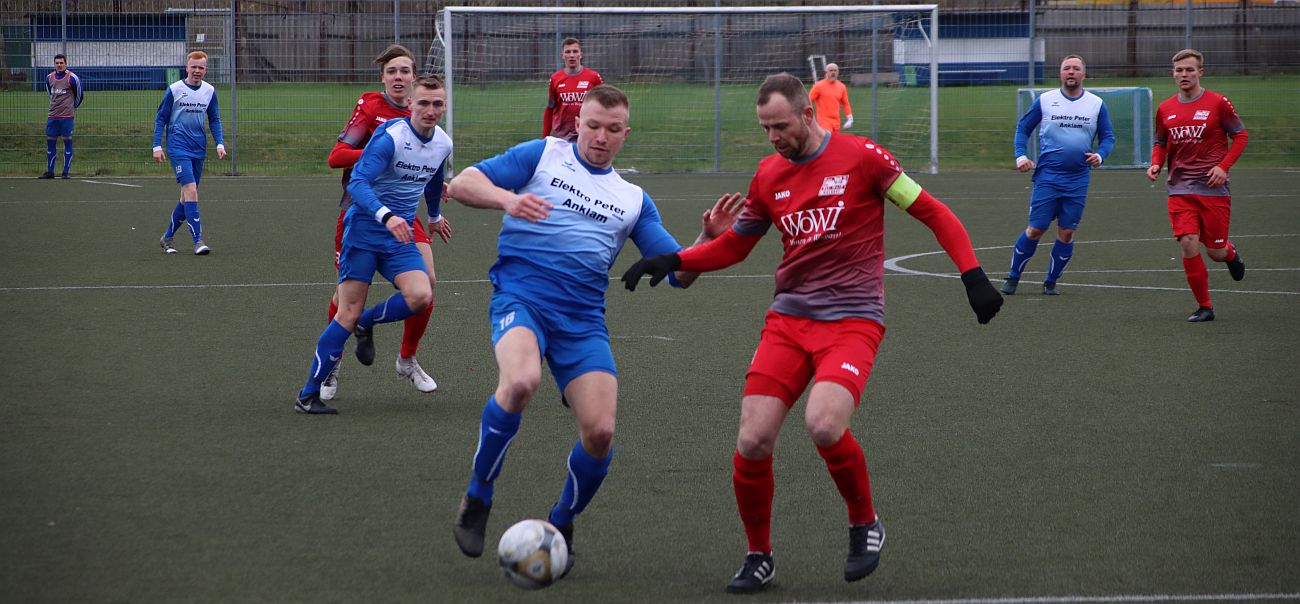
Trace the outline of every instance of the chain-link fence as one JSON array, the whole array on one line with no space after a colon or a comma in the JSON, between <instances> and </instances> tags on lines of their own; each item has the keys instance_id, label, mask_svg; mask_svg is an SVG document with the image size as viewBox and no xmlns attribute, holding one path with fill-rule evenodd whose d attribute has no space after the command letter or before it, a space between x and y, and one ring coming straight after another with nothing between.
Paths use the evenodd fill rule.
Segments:
<instances>
[{"instance_id":1,"label":"chain-link fence","mask_svg":"<svg viewBox=\"0 0 1300 604\"><path fill-rule=\"evenodd\" d=\"M225 0L6 0L0 10L0 175L34 175L43 172L49 100L43 86L56 54L65 54L88 92L77 113L75 175L161 174L149 153L156 110L166 85L180 78L186 52L201 49L211 56L207 79L217 87L232 163L211 165L208 171L260 175L328 173L325 159L360 93L380 88L373 57L391 42L403 42L419 57L437 61L437 24L442 2L401 0L283 0L276 2ZM1252 136L1242 165L1300 166L1300 129L1292 123L1300 91L1300 3L1255 0L1207 1L1105 0L1082 2L986 0L940 2L939 37L934 47L925 22L910 30L891 22L849 34L807 36L794 56L837 62L855 107L878 107L877 123L862 118L867 109L859 109L854 133L864 134L915 117L924 99L907 93L929 86L931 47L938 54L938 155L940 168L1008 168L1020 89L1055 87L1058 61L1066 54L1079 53L1088 61L1088 87L1149 89L1156 104L1175 93L1169 59L1180 48L1192 46L1206 54L1204 85L1233 99ZM457 153L460 166L539 133L548 75L559 67L559 31L549 31L534 41L542 53L490 52L497 81L476 79L481 95L517 94L513 115L492 114L498 105L463 99L453 110L467 120L456 136L472 136L470 123L535 122L536 128L494 134L499 143ZM586 62L613 84L666 84L681 80L679 72L634 68L627 57L657 57L654 44L673 48L682 65L692 64L692 53L715 52L711 46L687 47L688 38L639 39L634 48L618 35L625 25L605 20L600 45L588 49ZM726 96L724 136L761 146L764 139L751 108L754 82L734 82L742 93ZM552 0L533 2L467 2L480 5L615 6L611 1ZM724 7L765 3L680 0L653 5ZM709 171L719 167L711 158L665 168ZM808 63L770 65L810 79ZM785 39L774 35L764 43L785 45ZM1150 128L1137 117L1131 129ZM874 45L854 39L876 35ZM495 27L487 20L466 27Z\"/></svg>"}]
</instances>

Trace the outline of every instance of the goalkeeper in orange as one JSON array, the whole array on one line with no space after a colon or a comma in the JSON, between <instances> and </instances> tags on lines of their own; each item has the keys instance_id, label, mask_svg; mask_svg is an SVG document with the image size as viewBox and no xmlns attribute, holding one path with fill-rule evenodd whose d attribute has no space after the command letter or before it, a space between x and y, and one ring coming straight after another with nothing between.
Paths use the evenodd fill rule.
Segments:
<instances>
[{"instance_id":1,"label":"goalkeeper in orange","mask_svg":"<svg viewBox=\"0 0 1300 604\"><path fill-rule=\"evenodd\" d=\"M826 131L833 133L839 132L841 128L840 111L842 106L845 117L842 128L846 130L853 126L853 117L846 86L839 79L839 66L834 63L828 63L825 68L825 77L814 84L809 92L809 97L815 109L817 123Z\"/></svg>"}]
</instances>

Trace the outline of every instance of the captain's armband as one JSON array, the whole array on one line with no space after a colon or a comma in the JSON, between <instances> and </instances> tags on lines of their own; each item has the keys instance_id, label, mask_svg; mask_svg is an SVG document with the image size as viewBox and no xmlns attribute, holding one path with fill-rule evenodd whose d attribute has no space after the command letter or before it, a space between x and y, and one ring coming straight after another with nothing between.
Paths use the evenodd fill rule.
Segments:
<instances>
[{"instance_id":1,"label":"captain's armband","mask_svg":"<svg viewBox=\"0 0 1300 604\"><path fill-rule=\"evenodd\" d=\"M906 211L916 200L922 191L922 187L914 181L904 172L900 172L892 184L885 192L885 196L890 202L901 210Z\"/></svg>"}]
</instances>

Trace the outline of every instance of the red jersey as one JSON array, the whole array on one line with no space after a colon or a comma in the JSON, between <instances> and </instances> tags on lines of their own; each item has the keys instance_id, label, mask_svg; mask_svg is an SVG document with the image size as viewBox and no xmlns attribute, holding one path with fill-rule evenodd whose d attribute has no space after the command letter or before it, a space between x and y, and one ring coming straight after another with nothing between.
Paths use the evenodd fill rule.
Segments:
<instances>
[{"instance_id":1,"label":"red jersey","mask_svg":"<svg viewBox=\"0 0 1300 604\"><path fill-rule=\"evenodd\" d=\"M572 142L577 139L576 120L587 91L603 83L601 76L595 70L584 67L577 75L571 75L562 70L555 72L551 77L548 92L548 103L544 113L543 136L551 136L568 140Z\"/></svg>"},{"instance_id":2,"label":"red jersey","mask_svg":"<svg viewBox=\"0 0 1300 604\"><path fill-rule=\"evenodd\" d=\"M342 179L344 194L340 204L343 208L351 203L350 195L345 191L352 172L351 166L360 158L360 151L364 149L377 127L391 119L398 119L410 116L409 107L395 105L383 92L366 92L361 95L349 121L338 137L338 141L353 148L355 157L348 157L349 161L344 169ZM338 152L338 144L336 150L331 156ZM338 167L335 161L330 162Z\"/></svg>"},{"instance_id":3,"label":"red jersey","mask_svg":"<svg viewBox=\"0 0 1300 604\"><path fill-rule=\"evenodd\" d=\"M783 257L776 271L776 293L771 309L781 313L819 320L835 320L854 316L884 322L883 239L885 193L903 171L899 163L888 151L867 138L844 134L829 134L822 148L812 157L796 162L775 154L762 159L749 187L747 203L733 228L739 235L760 236L775 224L782 234Z\"/></svg>"},{"instance_id":4,"label":"red jersey","mask_svg":"<svg viewBox=\"0 0 1300 604\"><path fill-rule=\"evenodd\" d=\"M1183 101L1176 95L1162 102L1156 110L1154 158L1168 157L1169 173L1167 187L1169 195L1192 194L1214 196L1230 196L1227 183L1217 188L1210 188L1206 183L1210 170L1217 165L1227 171L1245 147L1245 127L1230 101L1223 95L1204 89L1202 94L1192 101ZM1235 141L1230 153L1227 143L1229 136Z\"/></svg>"}]
</instances>

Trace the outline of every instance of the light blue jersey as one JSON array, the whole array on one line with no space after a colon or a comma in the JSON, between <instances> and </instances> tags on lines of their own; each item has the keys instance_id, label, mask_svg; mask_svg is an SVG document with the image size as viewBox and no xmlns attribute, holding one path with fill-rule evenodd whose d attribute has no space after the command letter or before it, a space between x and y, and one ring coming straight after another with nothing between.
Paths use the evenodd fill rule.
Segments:
<instances>
[{"instance_id":1,"label":"light blue jersey","mask_svg":"<svg viewBox=\"0 0 1300 604\"><path fill-rule=\"evenodd\" d=\"M169 86L157 110L153 140L154 149L162 146L164 131L166 131L166 151L168 156L179 159L202 159L206 157L208 126L217 145L224 145L219 109L214 87L203 81L196 87L191 86L181 79Z\"/></svg>"},{"instance_id":2,"label":"light blue jersey","mask_svg":"<svg viewBox=\"0 0 1300 604\"><path fill-rule=\"evenodd\" d=\"M354 202L347 212L344 240L355 246L376 251L390 250L402 246L383 224L388 215L396 215L410 222L416 219L420 196L425 195L430 220L439 218L445 161L452 152L452 140L438 125L428 138L420 136L410 124L410 117L386 122L376 130L353 169L347 188Z\"/></svg>"},{"instance_id":3,"label":"light blue jersey","mask_svg":"<svg viewBox=\"0 0 1300 604\"><path fill-rule=\"evenodd\" d=\"M1036 185L1044 178L1058 189L1067 190L1087 187L1091 167L1086 163L1085 152L1091 152L1094 137L1100 141L1096 151L1104 161L1114 146L1114 135L1105 105L1099 97L1086 91L1076 98L1067 97L1060 89L1054 89L1039 96L1018 123L1014 140L1016 158L1026 157L1028 137L1036 126L1039 130L1039 155L1033 177Z\"/></svg>"},{"instance_id":4,"label":"light blue jersey","mask_svg":"<svg viewBox=\"0 0 1300 604\"><path fill-rule=\"evenodd\" d=\"M554 205L548 218L536 222L505 215L498 242L499 258L488 273L497 291L516 295L548 307L574 311L603 313L610 269L626 241L631 238L644 257L676 252L682 249L664 227L653 200L639 187L625 181L611 168L600 169L588 165L579 157L576 146L562 139L550 137L523 143L475 166L495 185L520 193L533 193Z\"/></svg>"}]
</instances>

